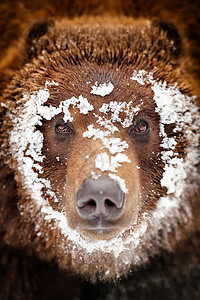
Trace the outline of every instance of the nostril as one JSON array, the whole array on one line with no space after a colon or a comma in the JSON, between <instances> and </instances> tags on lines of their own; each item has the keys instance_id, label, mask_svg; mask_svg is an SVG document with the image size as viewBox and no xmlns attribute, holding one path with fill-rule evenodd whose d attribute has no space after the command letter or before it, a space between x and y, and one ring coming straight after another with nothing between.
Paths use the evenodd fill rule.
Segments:
<instances>
[{"instance_id":1,"label":"nostril","mask_svg":"<svg viewBox=\"0 0 200 300\"><path fill-rule=\"evenodd\" d=\"M105 206L109 208L111 207L115 207L116 206L111 200L107 199L105 201Z\"/></svg>"},{"instance_id":2,"label":"nostril","mask_svg":"<svg viewBox=\"0 0 200 300\"><path fill-rule=\"evenodd\" d=\"M87 205L92 208L93 206L95 209L96 205L96 202L94 200L90 200Z\"/></svg>"},{"instance_id":3,"label":"nostril","mask_svg":"<svg viewBox=\"0 0 200 300\"><path fill-rule=\"evenodd\" d=\"M89 212L91 214L95 212L96 208L96 202L92 199L90 200L89 201L85 207L85 213L86 211Z\"/></svg>"},{"instance_id":4,"label":"nostril","mask_svg":"<svg viewBox=\"0 0 200 300\"><path fill-rule=\"evenodd\" d=\"M89 199L89 200L77 203L78 211L82 213L81 214L85 215L89 215L93 214L96 209L96 203L93 199Z\"/></svg>"}]
</instances>

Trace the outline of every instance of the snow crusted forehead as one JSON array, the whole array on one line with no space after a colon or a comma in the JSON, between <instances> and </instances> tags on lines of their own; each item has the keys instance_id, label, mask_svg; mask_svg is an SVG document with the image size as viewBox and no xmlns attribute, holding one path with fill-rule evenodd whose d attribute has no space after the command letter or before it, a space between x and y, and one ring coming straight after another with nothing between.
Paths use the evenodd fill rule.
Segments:
<instances>
[{"instance_id":1,"label":"snow crusted forehead","mask_svg":"<svg viewBox=\"0 0 200 300\"><path fill-rule=\"evenodd\" d=\"M53 81L46 83L44 88L33 94L25 94L22 100L23 108L14 110L9 114L14 126L10 134L10 152L18 164L18 169L24 180L24 188L30 191L30 195L36 205L41 206L41 213L45 221L54 220L66 241L71 241L79 249L91 253L95 251L102 251L106 253L112 253L117 257L131 250L138 262L143 240L151 239L153 233L157 235L162 223L170 225L179 212L181 204L188 189L193 191L199 180L199 176L196 167L199 157L198 143L199 135L198 131L200 123L198 109L195 105L194 98L181 93L176 86L170 86L165 82L158 82L153 79L153 73L148 73L143 70L133 72L131 79L142 85L149 83L154 94L154 99L156 106L156 111L160 116L160 135L162 139L162 159L165 165L161 185L167 188L167 195L159 200L156 210L151 215L143 214L140 225L134 224L129 228L130 234L125 235L126 230L122 231L117 237L110 240L93 241L83 236L76 230L72 230L68 225L65 213L54 210L43 196L42 191L45 186L49 196L58 201L48 179L40 178L39 174L44 172L40 164L46 159L42 156L43 138L42 133L36 129L37 125L42 125L42 120L50 120L59 113L64 113L64 121L74 121L69 110L70 106L79 108L80 113L87 114L94 109L93 104L81 95L77 98L73 97L61 102L58 107L44 106L50 95L48 86L59 85ZM117 103L111 101L110 104L103 104L100 111L106 114L109 110L114 119L106 120L96 115L96 122L103 126L105 130L99 132L90 124L82 137L92 138L100 138L104 146L114 158L110 161L103 151L100 157L96 157L96 165L103 173L103 169L112 171L110 177L121 182L115 173L121 162L129 163L129 159L123 152L129 146L124 141L111 139L112 133L119 130L113 123L118 120L120 109L125 108L128 113L127 118L120 121L123 127L130 126L134 113L138 111L139 106L131 111L131 103ZM177 123L173 132L183 132L187 143L186 154L184 158L179 158L175 150L177 142L174 138L168 138L163 125ZM113 85L106 86L95 84L92 88L91 94L104 96L113 92ZM186 202L183 202L189 217L190 213ZM103 158L105 162L104 167L98 164ZM145 235L147 239L140 239ZM112 147L114 142L117 147Z\"/></svg>"}]
</instances>

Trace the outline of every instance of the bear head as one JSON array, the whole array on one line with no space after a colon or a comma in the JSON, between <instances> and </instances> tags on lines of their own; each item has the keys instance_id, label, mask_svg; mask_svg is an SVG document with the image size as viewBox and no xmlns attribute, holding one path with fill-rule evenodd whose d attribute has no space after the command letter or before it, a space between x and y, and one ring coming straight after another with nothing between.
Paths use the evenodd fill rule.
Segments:
<instances>
[{"instance_id":1,"label":"bear head","mask_svg":"<svg viewBox=\"0 0 200 300\"><path fill-rule=\"evenodd\" d=\"M75 22L67 20L42 22L35 23L20 43L17 54L7 68L2 96L2 134L2 176L8 176L4 169L10 167L9 179L2 190L2 214L3 241L15 247L21 247L45 260L55 260L62 269L69 269L92 279L110 280L125 274L132 268L144 264L163 249L172 250L179 240L183 239L186 231L194 230L195 203L199 187L199 172L198 168L199 150L199 114L197 101L190 77L184 69L184 59L180 35L171 23L153 22L142 20L137 22L127 19L120 25L115 20L107 22L83 19Z\"/></svg>"}]
</instances>

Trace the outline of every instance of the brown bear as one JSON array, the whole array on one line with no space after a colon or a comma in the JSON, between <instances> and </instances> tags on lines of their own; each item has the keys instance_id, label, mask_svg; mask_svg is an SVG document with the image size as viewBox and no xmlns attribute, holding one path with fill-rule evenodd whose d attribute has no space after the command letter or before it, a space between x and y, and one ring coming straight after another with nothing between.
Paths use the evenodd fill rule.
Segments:
<instances>
[{"instance_id":1,"label":"brown bear","mask_svg":"<svg viewBox=\"0 0 200 300\"><path fill-rule=\"evenodd\" d=\"M100 17L67 18L36 21L20 38L17 48L11 51L1 65L1 145L0 178L1 185L0 228L0 299L134 299L188 299L200 297L198 278L200 274L199 251L199 155L199 104L196 85L188 69L187 58L184 54L184 44L178 31L172 23L163 21L135 20L130 18ZM88 278L92 283L87 283Z\"/></svg>"}]
</instances>

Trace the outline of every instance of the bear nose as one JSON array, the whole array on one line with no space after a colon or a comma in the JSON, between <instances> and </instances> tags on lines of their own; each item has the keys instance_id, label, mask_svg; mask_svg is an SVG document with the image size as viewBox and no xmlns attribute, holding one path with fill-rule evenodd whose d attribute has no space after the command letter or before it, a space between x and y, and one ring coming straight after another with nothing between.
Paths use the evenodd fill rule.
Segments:
<instances>
[{"instance_id":1,"label":"bear nose","mask_svg":"<svg viewBox=\"0 0 200 300\"><path fill-rule=\"evenodd\" d=\"M124 192L120 188L116 182L109 178L103 178L101 177L97 179L89 178L84 181L82 185L79 189L77 193L77 210L80 215L87 220L97 220L101 222L104 219L108 221L116 219L122 212L124 208L125 196Z\"/></svg>"}]
</instances>

